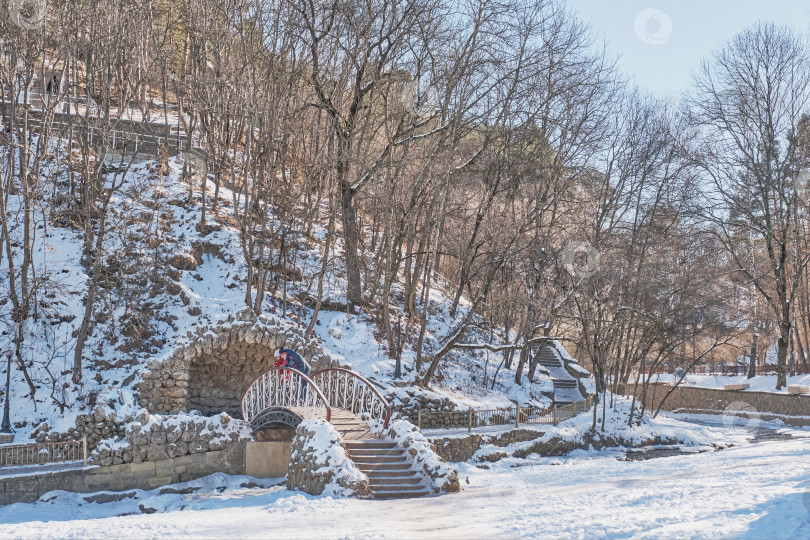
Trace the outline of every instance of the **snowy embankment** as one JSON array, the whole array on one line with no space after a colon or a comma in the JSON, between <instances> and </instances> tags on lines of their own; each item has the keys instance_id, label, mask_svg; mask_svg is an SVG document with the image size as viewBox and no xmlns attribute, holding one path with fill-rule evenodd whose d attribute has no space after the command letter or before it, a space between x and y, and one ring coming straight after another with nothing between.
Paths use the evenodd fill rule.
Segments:
<instances>
[{"instance_id":1,"label":"snowy embankment","mask_svg":"<svg viewBox=\"0 0 810 540\"><path fill-rule=\"evenodd\" d=\"M482 436L482 444L470 459L471 463L498 461L502 459L539 459L544 456L558 456L577 451L610 448L634 448L661 445L676 445L697 450L706 450L726 447L730 444L737 444L746 441L746 433L741 433L730 439L728 433L722 433L716 429L666 416L651 417L645 414L640 423L636 420L629 424L630 399L620 396L613 396L612 404L605 407L604 430L603 425L603 409L600 403L597 409L596 431L593 430L593 411L586 412L556 425L521 424L520 430L537 432L537 438L515 442L504 446L502 437L517 428L513 426L498 426L474 429L471 434L465 429L447 429L425 430L425 435L432 440L467 438L474 434Z\"/></svg>"},{"instance_id":2,"label":"snowy embankment","mask_svg":"<svg viewBox=\"0 0 810 540\"><path fill-rule=\"evenodd\" d=\"M570 457L523 460L523 468L505 459L486 471L468 463L460 466L462 493L432 498L375 501L310 496L239 477L229 478L218 475L176 486L174 495L165 489L137 493L118 502L87 502L87 496L54 491L47 502L13 505L0 509L0 534L3 538L116 536L133 537L213 537L266 538L370 537L379 538L425 537L442 538L544 537L649 538L810 538L810 469L806 465L810 438L742 445L720 451L639 461L619 461L612 452L580 452ZM145 516L139 506L159 513ZM201 484L202 490L186 489Z\"/></svg>"},{"instance_id":3,"label":"snowy embankment","mask_svg":"<svg viewBox=\"0 0 810 540\"><path fill-rule=\"evenodd\" d=\"M689 374L682 380L681 385L705 388L722 389L727 384L749 384L747 391L757 391L787 394L787 387L776 390L777 375L758 375L750 379L743 375L715 375ZM810 374L787 376L787 385L810 386ZM673 383L677 380L676 376L671 374L654 375L651 382Z\"/></svg>"}]
</instances>

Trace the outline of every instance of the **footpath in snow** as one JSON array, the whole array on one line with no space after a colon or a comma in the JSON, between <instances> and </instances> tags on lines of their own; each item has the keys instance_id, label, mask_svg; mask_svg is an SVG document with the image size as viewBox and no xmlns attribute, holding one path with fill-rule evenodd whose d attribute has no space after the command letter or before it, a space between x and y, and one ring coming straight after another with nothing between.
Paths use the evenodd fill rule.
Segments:
<instances>
[{"instance_id":1,"label":"footpath in snow","mask_svg":"<svg viewBox=\"0 0 810 540\"><path fill-rule=\"evenodd\" d=\"M76 494L54 493L48 502L13 505L0 509L0 535L4 538L57 537L173 537L308 538L319 537L388 538L417 537L440 538L545 537L614 538L810 538L810 470L807 459L810 448L810 437L742 445L719 451L638 461L617 460L617 452L577 452L566 457L523 460L518 468L512 459L497 463L488 471L467 463L460 466L463 491L459 494L408 500L366 500L308 496L265 483L253 483L245 477L214 476L184 485L203 488L182 493L137 492L119 502L88 503ZM145 515L140 507L159 512Z\"/></svg>"}]
</instances>

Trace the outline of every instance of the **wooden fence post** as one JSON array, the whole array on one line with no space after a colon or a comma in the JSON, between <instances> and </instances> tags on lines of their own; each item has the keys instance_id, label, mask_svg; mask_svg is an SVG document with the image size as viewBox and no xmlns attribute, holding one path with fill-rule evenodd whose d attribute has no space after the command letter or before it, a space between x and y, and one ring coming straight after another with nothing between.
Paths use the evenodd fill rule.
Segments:
<instances>
[{"instance_id":1,"label":"wooden fence post","mask_svg":"<svg viewBox=\"0 0 810 540\"><path fill-rule=\"evenodd\" d=\"M519 426L520 406L519 401L516 405L515 428L519 427Z\"/></svg>"},{"instance_id":2,"label":"wooden fence post","mask_svg":"<svg viewBox=\"0 0 810 540\"><path fill-rule=\"evenodd\" d=\"M473 418L473 413L472 408L468 408L468 433L470 433L472 428Z\"/></svg>"},{"instance_id":3,"label":"wooden fence post","mask_svg":"<svg viewBox=\"0 0 810 540\"><path fill-rule=\"evenodd\" d=\"M557 407L558 406L554 405L553 410L553 425L556 426L557 424Z\"/></svg>"},{"instance_id":4,"label":"wooden fence post","mask_svg":"<svg viewBox=\"0 0 810 540\"><path fill-rule=\"evenodd\" d=\"M83 457L83 466L86 468L88 464L87 455L87 440L86 435L83 435L82 439Z\"/></svg>"}]
</instances>

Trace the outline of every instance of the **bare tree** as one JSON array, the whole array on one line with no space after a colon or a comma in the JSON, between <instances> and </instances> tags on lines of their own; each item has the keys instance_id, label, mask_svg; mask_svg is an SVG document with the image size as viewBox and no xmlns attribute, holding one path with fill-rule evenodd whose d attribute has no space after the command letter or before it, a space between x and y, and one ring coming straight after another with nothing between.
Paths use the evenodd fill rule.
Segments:
<instances>
[{"instance_id":1,"label":"bare tree","mask_svg":"<svg viewBox=\"0 0 810 540\"><path fill-rule=\"evenodd\" d=\"M794 303L810 254L794 252L794 245L801 206L798 191L800 176L806 166L807 147L798 138L800 121L810 108L810 58L806 39L785 27L761 23L742 32L704 63L696 78L695 87L687 102L692 123L696 127L698 139L693 146L692 157L712 184L704 203L706 224L718 238L736 265L737 271L751 281L776 317L779 333L777 352L777 390L786 385L786 366L794 319ZM740 228L745 228L764 246L769 267L766 274L753 273L744 245L736 241Z\"/></svg>"}]
</instances>

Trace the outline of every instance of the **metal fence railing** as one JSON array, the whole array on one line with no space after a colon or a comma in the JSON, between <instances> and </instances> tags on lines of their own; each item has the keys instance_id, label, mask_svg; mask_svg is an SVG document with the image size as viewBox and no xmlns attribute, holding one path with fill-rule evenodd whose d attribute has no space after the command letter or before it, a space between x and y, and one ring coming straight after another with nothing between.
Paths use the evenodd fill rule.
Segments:
<instances>
[{"instance_id":1,"label":"metal fence railing","mask_svg":"<svg viewBox=\"0 0 810 540\"><path fill-rule=\"evenodd\" d=\"M544 408L529 406L517 406L506 409L477 409L459 410L447 412L417 410L417 425L420 430L424 428L467 428L469 432L474 428L487 426L510 425L518 427L522 424L544 424L555 425L590 409L593 405L593 396L589 396L584 400L574 402L569 404Z\"/></svg>"},{"instance_id":2,"label":"metal fence railing","mask_svg":"<svg viewBox=\"0 0 810 540\"><path fill-rule=\"evenodd\" d=\"M68 462L82 461L84 466L87 466L87 448L86 437L82 439L62 442L54 442L19 445L0 446L0 468L4 467L34 465L39 465Z\"/></svg>"},{"instance_id":3,"label":"metal fence railing","mask_svg":"<svg viewBox=\"0 0 810 540\"><path fill-rule=\"evenodd\" d=\"M688 374L707 375L722 375L739 376L748 375L750 367L745 365L731 365L707 364L690 367ZM788 375L797 375L810 374L810 364L798 363L788 363L785 368ZM779 372L776 364L765 364L755 366L756 375L775 375ZM673 374L675 370L664 367L660 367L652 370L645 369L645 375L658 375Z\"/></svg>"}]
</instances>

